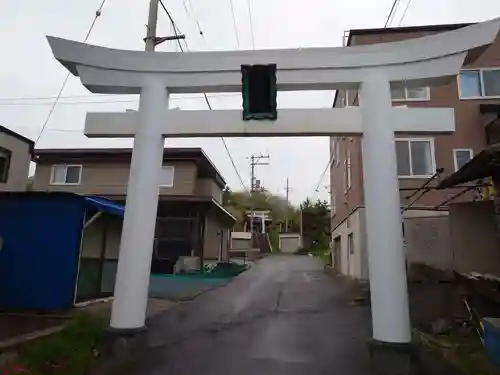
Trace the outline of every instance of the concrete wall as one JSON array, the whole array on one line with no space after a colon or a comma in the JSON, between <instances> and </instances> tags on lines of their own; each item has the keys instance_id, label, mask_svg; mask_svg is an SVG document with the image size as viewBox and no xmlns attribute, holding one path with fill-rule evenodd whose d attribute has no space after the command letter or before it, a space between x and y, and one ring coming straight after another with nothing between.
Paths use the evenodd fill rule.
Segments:
<instances>
[{"instance_id":1,"label":"concrete wall","mask_svg":"<svg viewBox=\"0 0 500 375\"><path fill-rule=\"evenodd\" d=\"M450 222L448 212L424 211L406 211L404 221L404 236L406 255L408 263L422 263L439 269L448 270L453 269L453 255L451 241Z\"/></svg>"},{"instance_id":2,"label":"concrete wall","mask_svg":"<svg viewBox=\"0 0 500 375\"><path fill-rule=\"evenodd\" d=\"M455 269L459 272L474 272L491 274L496 276L500 276L500 246L499 233L495 223L495 213L493 201L480 201L471 203L459 203L450 205L450 215L452 242L454 253L454 261Z\"/></svg>"},{"instance_id":3,"label":"concrete wall","mask_svg":"<svg viewBox=\"0 0 500 375\"><path fill-rule=\"evenodd\" d=\"M3 132L0 132L0 147L4 148L11 151L11 156L7 182L5 183L0 183L0 191L25 191L27 187L28 177L31 158L29 144L21 140Z\"/></svg>"},{"instance_id":4,"label":"concrete wall","mask_svg":"<svg viewBox=\"0 0 500 375\"><path fill-rule=\"evenodd\" d=\"M33 190L38 191L66 191L84 194L107 195L126 195L130 165L127 163L106 163L84 162L82 170L81 181L80 185L51 185L50 183L52 164L38 163L36 169L33 184ZM174 166L174 182L173 187L160 187L160 194L171 195L193 195L197 178L197 165L193 162L173 162L168 164Z\"/></svg>"},{"instance_id":5,"label":"concrete wall","mask_svg":"<svg viewBox=\"0 0 500 375\"><path fill-rule=\"evenodd\" d=\"M344 275L358 279L368 279L368 265L366 241L365 214L365 207L357 207L332 233L332 241L339 237L341 242L340 259L338 263L341 266L339 272ZM348 242L349 234L353 235L353 252L348 252ZM332 264L335 264L335 260L332 258Z\"/></svg>"}]
</instances>

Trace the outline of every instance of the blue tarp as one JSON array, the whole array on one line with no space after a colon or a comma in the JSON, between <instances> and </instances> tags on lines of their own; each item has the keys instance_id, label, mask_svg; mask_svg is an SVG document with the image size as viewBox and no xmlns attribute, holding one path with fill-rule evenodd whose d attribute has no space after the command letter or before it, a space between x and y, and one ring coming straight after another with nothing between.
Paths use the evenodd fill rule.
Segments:
<instances>
[{"instance_id":1,"label":"blue tarp","mask_svg":"<svg viewBox=\"0 0 500 375\"><path fill-rule=\"evenodd\" d=\"M110 200L103 197L93 196L86 196L84 199L85 204L91 207L96 210L111 214L116 216L123 217L125 211L125 207L116 203L116 202Z\"/></svg>"}]
</instances>

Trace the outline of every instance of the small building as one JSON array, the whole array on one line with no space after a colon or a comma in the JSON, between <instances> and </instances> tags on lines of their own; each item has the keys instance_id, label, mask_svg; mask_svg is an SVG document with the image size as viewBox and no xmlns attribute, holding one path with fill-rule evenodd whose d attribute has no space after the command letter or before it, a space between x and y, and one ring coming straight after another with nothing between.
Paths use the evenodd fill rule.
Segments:
<instances>
[{"instance_id":1,"label":"small building","mask_svg":"<svg viewBox=\"0 0 500 375\"><path fill-rule=\"evenodd\" d=\"M222 205L222 192L226 184L220 173L201 148L165 148L163 156L163 164L160 171L161 177L152 267L152 273L163 274L172 273L179 257L199 257L201 267L204 261L228 260L228 246L230 231L236 220ZM36 150L36 159L37 165L32 187L33 191L63 191L86 195L98 195L125 206L132 149L46 149ZM89 228L90 232L84 246L84 258L90 263L98 255L101 238L99 225L109 225L110 235L107 239L109 250L117 261L121 234L121 221L106 223L99 221L98 225ZM116 260L114 265L110 264L105 267L116 267Z\"/></svg>"},{"instance_id":2,"label":"small building","mask_svg":"<svg viewBox=\"0 0 500 375\"><path fill-rule=\"evenodd\" d=\"M88 229L95 225L98 219L113 222L120 222L124 212L124 208L100 197L87 197L69 193L15 192L11 193L0 193L0 309L64 309L72 307L75 302L113 293L115 269L109 267L109 258L113 260L113 250L106 246L106 238L113 235L105 226L101 226L101 244L97 249L93 268L88 267L82 256L86 251L90 233Z\"/></svg>"},{"instance_id":3,"label":"small building","mask_svg":"<svg viewBox=\"0 0 500 375\"><path fill-rule=\"evenodd\" d=\"M302 245L301 237L300 233L280 233L279 236L279 248L281 252L286 253L294 253L300 249Z\"/></svg>"},{"instance_id":4,"label":"small building","mask_svg":"<svg viewBox=\"0 0 500 375\"><path fill-rule=\"evenodd\" d=\"M25 191L27 187L30 163L34 156L34 141L27 138L5 127L0 125L0 191Z\"/></svg>"}]
</instances>

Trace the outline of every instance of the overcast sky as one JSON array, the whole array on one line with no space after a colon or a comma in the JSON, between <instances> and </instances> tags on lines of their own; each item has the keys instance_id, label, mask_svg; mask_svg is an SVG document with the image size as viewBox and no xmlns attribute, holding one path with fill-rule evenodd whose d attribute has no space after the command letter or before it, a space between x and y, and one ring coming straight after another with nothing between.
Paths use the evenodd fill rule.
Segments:
<instances>
[{"instance_id":1,"label":"overcast sky","mask_svg":"<svg viewBox=\"0 0 500 375\"><path fill-rule=\"evenodd\" d=\"M0 0L0 123L33 139L37 137L54 100L67 72L53 57L45 38L47 34L75 40L83 39L101 0ZM354 28L371 28L383 26L393 0L250 0L256 49L309 47L316 46L341 46L344 31ZM257 176L268 189L275 193L284 194L285 179L289 175L292 201L296 204L306 197L328 199L328 174L323 178L318 194L314 189L329 158L328 138L240 138L226 140L247 188L250 180L249 155L258 153L271 154L270 165L257 168ZM235 32L231 9L230 0L164 0L179 28L187 37L190 50L219 50L252 49L252 39L247 0L233 0L238 37ZM132 145L131 140L89 140L82 133L86 111L122 111L128 108L137 108L137 98L132 96L100 96L91 94L72 76L54 113L37 146L41 148L128 147ZM123 49L142 49L149 0L107 0L88 43ZM401 26L480 21L500 16L500 0L411 0L410 5ZM202 147L220 170L232 189L241 190L241 185L224 149L220 139L176 139L166 141L166 145ZM279 93L279 107L331 107L333 98L333 92ZM235 94L210 95L213 109L240 108L242 99ZM201 95L189 95L188 98L172 97L170 106L184 109L207 109ZM158 35L163 36L172 34L170 23L164 13L160 11ZM409 0L401 0L391 26L398 26ZM158 51L175 51L175 44L170 42L159 47ZM198 23L204 34L204 39L198 34ZM101 101L105 103L79 103Z\"/></svg>"}]
</instances>

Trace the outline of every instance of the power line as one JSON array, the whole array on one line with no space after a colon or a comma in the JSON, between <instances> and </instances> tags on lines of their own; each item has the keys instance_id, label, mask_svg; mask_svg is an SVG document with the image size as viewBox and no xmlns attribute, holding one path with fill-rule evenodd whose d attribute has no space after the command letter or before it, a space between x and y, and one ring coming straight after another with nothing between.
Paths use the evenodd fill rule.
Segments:
<instances>
[{"instance_id":1,"label":"power line","mask_svg":"<svg viewBox=\"0 0 500 375\"><path fill-rule=\"evenodd\" d=\"M57 104L62 105L71 105L92 104L101 104L124 103L131 103L139 101L137 100L107 100L105 101L82 101L64 102L60 102ZM0 107L6 107L27 106L29 107L34 106L38 106L53 105L53 103L45 102L47 103L33 103L27 102L29 103L0 103Z\"/></svg>"},{"instance_id":2,"label":"power line","mask_svg":"<svg viewBox=\"0 0 500 375\"><path fill-rule=\"evenodd\" d=\"M178 34L182 34L180 30L175 23L173 19L168 10L164 4L162 0L159 0L160 4L164 10L172 25L174 33L174 35L177 37L180 35ZM182 45L179 38L176 39L176 40L182 52Z\"/></svg>"},{"instance_id":3,"label":"power line","mask_svg":"<svg viewBox=\"0 0 500 375\"><path fill-rule=\"evenodd\" d=\"M402 15L398 24L398 27L400 27L407 13L411 3L412 3L412 0L408 0L407 4Z\"/></svg>"},{"instance_id":4,"label":"power line","mask_svg":"<svg viewBox=\"0 0 500 375\"><path fill-rule=\"evenodd\" d=\"M91 100L78 100L62 102L60 100L86 98L113 97L123 97L123 95L113 95L89 95L61 96L59 99L58 105L69 105L92 104L128 103L138 102L138 98L133 99L115 100L101 100L97 101ZM56 97L28 97L24 98L0 99L0 107L29 106L44 106L54 104L51 102L43 102L42 100L48 100L58 98ZM203 99L204 95L200 95L196 96L176 97L170 99L170 101L185 100L198 100ZM211 98L226 97L235 97L241 94L238 93L215 93L211 94ZM24 100L41 100L40 102L24 102ZM3 99L7 102L2 102Z\"/></svg>"},{"instance_id":5,"label":"power line","mask_svg":"<svg viewBox=\"0 0 500 375\"><path fill-rule=\"evenodd\" d=\"M238 48L240 48L240 44L236 20L234 7L233 0L229 0L230 4L233 21L233 24L235 35Z\"/></svg>"},{"instance_id":6,"label":"power line","mask_svg":"<svg viewBox=\"0 0 500 375\"><path fill-rule=\"evenodd\" d=\"M253 23L251 5L251 0L247 0L247 5L249 17L250 28L251 32L251 36L252 46L255 51L255 39Z\"/></svg>"},{"instance_id":7,"label":"power line","mask_svg":"<svg viewBox=\"0 0 500 375\"><path fill-rule=\"evenodd\" d=\"M220 137L224 147L232 165L241 184L245 191L250 195L250 193L245 185L241 176L238 170L235 162L232 156L225 140L223 137ZM166 13L175 30L176 26L175 27L175 22L171 16L167 9L161 0L159 0L162 7ZM209 110L213 110L211 104L206 93L202 93ZM185 50L179 42L179 46L182 53ZM187 44L187 41L185 41L186 46L186 50L190 51Z\"/></svg>"},{"instance_id":8,"label":"power line","mask_svg":"<svg viewBox=\"0 0 500 375\"><path fill-rule=\"evenodd\" d=\"M401 0L394 0L394 1L391 8L384 25L384 28L388 27L395 13L395 11L400 1Z\"/></svg>"},{"instance_id":9,"label":"power line","mask_svg":"<svg viewBox=\"0 0 500 375\"><path fill-rule=\"evenodd\" d=\"M35 147L36 146L42 135L45 129L48 124L51 117L68 81L71 73L69 71L65 78L56 98L51 108L50 108L49 112L37 137L34 143ZM97 19L101 16L102 10L107 0L102 0L96 12L93 20L89 28L83 41L85 43L88 39L96 23Z\"/></svg>"},{"instance_id":10,"label":"power line","mask_svg":"<svg viewBox=\"0 0 500 375\"><path fill-rule=\"evenodd\" d=\"M193 17L196 23L196 24L198 31L204 42L206 42L204 34L199 21L197 17L196 18L196 13L193 5L191 1L189 0L189 4L192 10L193 14L192 16L191 13L188 9L187 2L187 0L183 0L183 2L182 2L186 13L188 17Z\"/></svg>"}]
</instances>

